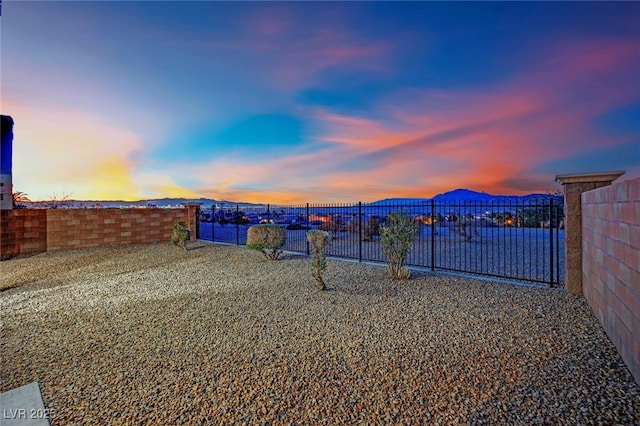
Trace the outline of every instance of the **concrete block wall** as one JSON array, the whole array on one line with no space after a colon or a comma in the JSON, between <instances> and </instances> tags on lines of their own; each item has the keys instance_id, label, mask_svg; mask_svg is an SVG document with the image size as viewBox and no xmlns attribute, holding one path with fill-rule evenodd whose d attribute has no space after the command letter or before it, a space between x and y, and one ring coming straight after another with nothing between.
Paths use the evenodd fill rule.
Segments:
<instances>
[{"instance_id":1,"label":"concrete block wall","mask_svg":"<svg viewBox=\"0 0 640 426\"><path fill-rule=\"evenodd\" d=\"M58 209L48 210L47 221L47 251L136 243L141 244L164 241L169 242L175 221L186 220L186 209Z\"/></svg>"},{"instance_id":2,"label":"concrete block wall","mask_svg":"<svg viewBox=\"0 0 640 426\"><path fill-rule=\"evenodd\" d=\"M640 383L640 178L582 193L582 249L583 293L592 309L638 383Z\"/></svg>"},{"instance_id":3,"label":"concrete block wall","mask_svg":"<svg viewBox=\"0 0 640 426\"><path fill-rule=\"evenodd\" d=\"M0 258L7 258L22 254L29 254L49 251L136 243L141 244L157 242L169 242L174 224L180 220L189 221L190 215L195 217L195 211L192 207L180 209L39 209L5 210L0 211L1 226L0 233Z\"/></svg>"},{"instance_id":4,"label":"concrete block wall","mask_svg":"<svg viewBox=\"0 0 640 426\"><path fill-rule=\"evenodd\" d=\"M28 254L45 252L47 248L47 210L23 209L17 209L15 210L0 210L0 259L12 257L22 254Z\"/></svg>"}]
</instances>

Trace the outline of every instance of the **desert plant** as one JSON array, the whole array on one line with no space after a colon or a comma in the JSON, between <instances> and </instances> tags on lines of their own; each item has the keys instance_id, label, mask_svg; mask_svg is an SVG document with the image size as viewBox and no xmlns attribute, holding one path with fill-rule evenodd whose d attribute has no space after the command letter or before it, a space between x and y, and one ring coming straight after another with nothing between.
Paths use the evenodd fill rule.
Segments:
<instances>
[{"instance_id":1,"label":"desert plant","mask_svg":"<svg viewBox=\"0 0 640 426\"><path fill-rule=\"evenodd\" d=\"M47 200L44 205L48 208L51 209L68 208L72 207L71 193L65 193L64 190L62 194L63 195L59 196L55 193L50 196L50 200Z\"/></svg>"},{"instance_id":2,"label":"desert plant","mask_svg":"<svg viewBox=\"0 0 640 426\"><path fill-rule=\"evenodd\" d=\"M376 216L372 216L363 228L363 240L368 242L373 241L373 236L380 236L380 219Z\"/></svg>"},{"instance_id":3,"label":"desert plant","mask_svg":"<svg viewBox=\"0 0 640 426\"><path fill-rule=\"evenodd\" d=\"M456 222L455 227L458 229L459 235L467 241L471 241L474 237L479 238L480 234L477 228L477 223L472 219L462 218Z\"/></svg>"},{"instance_id":4,"label":"desert plant","mask_svg":"<svg viewBox=\"0 0 640 426\"><path fill-rule=\"evenodd\" d=\"M407 279L410 275L410 271L403 267L419 227L418 223L414 221L412 217L401 212L389 213L388 221L388 225L381 227L381 241L383 253L387 258L388 264L387 270L390 277L394 279Z\"/></svg>"},{"instance_id":5,"label":"desert plant","mask_svg":"<svg viewBox=\"0 0 640 426\"><path fill-rule=\"evenodd\" d=\"M362 226L362 241L369 242L373 241L375 236L380 236L380 218L377 216L371 216L369 220L365 222L361 225L358 219L353 220L348 224L347 231L350 233L356 233L360 232L360 226Z\"/></svg>"},{"instance_id":6,"label":"desert plant","mask_svg":"<svg viewBox=\"0 0 640 426\"><path fill-rule=\"evenodd\" d=\"M311 276L317 281L319 290L326 290L326 285L322 277L322 273L326 268L326 247L328 246L330 239L330 235L327 231L317 230L309 230L306 235L308 241L310 244L312 249L311 270Z\"/></svg>"},{"instance_id":7,"label":"desert plant","mask_svg":"<svg viewBox=\"0 0 640 426\"><path fill-rule=\"evenodd\" d=\"M27 207L24 203L32 202L29 198L26 193L21 192L17 191L19 192L14 192L12 193L13 203L13 208L16 209L24 209Z\"/></svg>"},{"instance_id":8,"label":"desert plant","mask_svg":"<svg viewBox=\"0 0 640 426\"><path fill-rule=\"evenodd\" d=\"M174 226L171 238L171 244L177 245L181 247L185 250L187 250L186 245L186 241L190 240L190 232L185 221L178 221Z\"/></svg>"},{"instance_id":9,"label":"desert plant","mask_svg":"<svg viewBox=\"0 0 640 426\"><path fill-rule=\"evenodd\" d=\"M282 252L280 249L283 247L286 241L286 232L284 228L278 225L270 224L264 224L262 225L254 225L248 228L247 239L247 248L260 251L269 259L276 261Z\"/></svg>"},{"instance_id":10,"label":"desert plant","mask_svg":"<svg viewBox=\"0 0 640 426\"><path fill-rule=\"evenodd\" d=\"M333 239L338 239L338 233L347 229L343 220L341 216L334 214L330 214L330 221L324 222L320 225L319 229L325 231L330 232Z\"/></svg>"}]
</instances>

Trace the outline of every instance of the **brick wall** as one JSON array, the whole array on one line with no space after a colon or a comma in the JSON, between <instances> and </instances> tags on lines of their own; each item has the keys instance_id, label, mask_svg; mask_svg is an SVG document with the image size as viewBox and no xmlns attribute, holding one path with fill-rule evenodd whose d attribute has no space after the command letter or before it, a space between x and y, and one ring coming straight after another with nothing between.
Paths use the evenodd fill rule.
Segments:
<instances>
[{"instance_id":1,"label":"brick wall","mask_svg":"<svg viewBox=\"0 0 640 426\"><path fill-rule=\"evenodd\" d=\"M613 342L638 383L640 382L640 178L586 192L582 195L583 255L583 292L594 313Z\"/></svg>"},{"instance_id":2,"label":"brick wall","mask_svg":"<svg viewBox=\"0 0 640 426\"><path fill-rule=\"evenodd\" d=\"M180 209L40 209L6 210L0 211L0 258L12 257L17 255L49 251L135 243L141 244L164 241L169 243L174 223L180 220L189 221L190 216L195 216L195 211L192 207Z\"/></svg>"}]
</instances>

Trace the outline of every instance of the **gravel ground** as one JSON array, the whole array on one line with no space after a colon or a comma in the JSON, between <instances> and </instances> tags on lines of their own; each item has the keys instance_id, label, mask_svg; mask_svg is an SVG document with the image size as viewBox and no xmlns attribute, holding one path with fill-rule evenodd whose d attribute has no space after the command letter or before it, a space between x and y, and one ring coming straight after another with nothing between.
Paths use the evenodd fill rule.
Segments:
<instances>
[{"instance_id":1,"label":"gravel ground","mask_svg":"<svg viewBox=\"0 0 640 426\"><path fill-rule=\"evenodd\" d=\"M640 424L640 390L583 299L562 292L425 273L415 274L410 281L388 281L383 267L330 260L325 278L331 289L319 293L309 276L308 259L288 254L276 263L240 247L195 243L187 251L165 244L48 253L1 262L1 391L39 380L45 405L53 411L52 425L81 424L354 424Z\"/></svg>"},{"instance_id":2,"label":"gravel ground","mask_svg":"<svg viewBox=\"0 0 640 426\"><path fill-rule=\"evenodd\" d=\"M478 234L473 233L471 241L462 237L457 229L452 227L436 227L434 242L435 255L433 259L437 269L463 271L501 277L547 283L553 278L554 287L562 287L564 283L564 230L560 231L557 238L553 237L553 251L550 245L549 229L533 228L477 227ZM361 256L365 261L384 262L385 258L382 252L379 235L372 241L364 241L360 244L358 234L346 232L332 233L332 240L327 249L328 256L357 259ZM219 242L245 245L247 230L252 225L236 225L215 226L215 231L212 230L213 223L200 222L200 239ZM431 267L432 260L431 227L422 227L409 253L407 264L420 267ZM306 253L306 230L287 230L286 249L297 253Z\"/></svg>"}]
</instances>

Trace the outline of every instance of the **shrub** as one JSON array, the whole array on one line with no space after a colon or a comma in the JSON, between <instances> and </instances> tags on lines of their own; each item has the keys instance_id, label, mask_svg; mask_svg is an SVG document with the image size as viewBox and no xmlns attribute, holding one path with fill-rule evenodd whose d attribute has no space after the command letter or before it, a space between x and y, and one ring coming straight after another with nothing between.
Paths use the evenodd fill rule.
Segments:
<instances>
[{"instance_id":1,"label":"shrub","mask_svg":"<svg viewBox=\"0 0 640 426\"><path fill-rule=\"evenodd\" d=\"M376 216L372 216L369 220L365 225L363 229L363 241L373 241L373 236L380 236L380 219Z\"/></svg>"},{"instance_id":2,"label":"shrub","mask_svg":"<svg viewBox=\"0 0 640 426\"><path fill-rule=\"evenodd\" d=\"M331 220L326 222L322 222L319 227L320 230L330 232L333 239L337 239L339 232L347 230L347 226L341 216L333 214L330 214Z\"/></svg>"},{"instance_id":3,"label":"shrub","mask_svg":"<svg viewBox=\"0 0 640 426\"><path fill-rule=\"evenodd\" d=\"M319 227L319 231L320 230L327 232L338 232L339 229L336 223L332 221L328 221L326 222L322 222Z\"/></svg>"},{"instance_id":4,"label":"shrub","mask_svg":"<svg viewBox=\"0 0 640 426\"><path fill-rule=\"evenodd\" d=\"M312 249L311 270L311 276L317 281L319 290L326 290L326 285L322 277L322 273L326 268L326 247L328 246L330 239L330 235L328 232L320 230L311 230L307 232L307 239L310 244Z\"/></svg>"},{"instance_id":5,"label":"shrub","mask_svg":"<svg viewBox=\"0 0 640 426\"><path fill-rule=\"evenodd\" d=\"M186 221L178 221L174 226L171 238L171 243L179 246L186 250L186 241L190 239L190 231L187 227Z\"/></svg>"},{"instance_id":6,"label":"shrub","mask_svg":"<svg viewBox=\"0 0 640 426\"><path fill-rule=\"evenodd\" d=\"M260 251L269 259L273 260L277 260L282 251L280 250L284 245L286 241L286 232L284 228L278 225L268 224L264 224L262 225L254 225L248 228L247 241L247 248Z\"/></svg>"},{"instance_id":7,"label":"shrub","mask_svg":"<svg viewBox=\"0 0 640 426\"><path fill-rule=\"evenodd\" d=\"M381 241L383 253L387 258L388 264L387 270L390 277L394 279L407 279L410 275L410 271L403 266L412 244L415 238L419 226L412 218L412 217L401 212L389 213L388 225L381 228Z\"/></svg>"},{"instance_id":8,"label":"shrub","mask_svg":"<svg viewBox=\"0 0 640 426\"><path fill-rule=\"evenodd\" d=\"M380 218L377 216L371 216L369 220L363 223L362 228L362 241L369 242L373 241L375 236L380 236ZM348 223L347 231L351 233L358 233L360 226L360 222L357 218Z\"/></svg>"}]
</instances>

